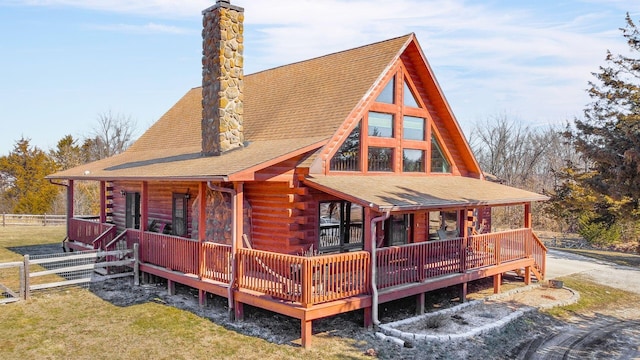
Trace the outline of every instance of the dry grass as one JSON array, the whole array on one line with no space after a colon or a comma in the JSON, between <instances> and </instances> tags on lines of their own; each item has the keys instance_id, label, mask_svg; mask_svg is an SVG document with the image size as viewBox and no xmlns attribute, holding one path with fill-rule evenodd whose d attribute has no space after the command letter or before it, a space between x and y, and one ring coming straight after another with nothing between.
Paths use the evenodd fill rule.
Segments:
<instances>
[{"instance_id":1,"label":"dry grass","mask_svg":"<svg viewBox=\"0 0 640 360\"><path fill-rule=\"evenodd\" d=\"M362 345L353 340L324 334L314 334L313 348L309 350L289 345L277 345L255 337L240 334L188 311L153 302L125 307L118 307L102 299L86 289L74 288L52 293L41 293L29 300L0 306L0 359L55 359L62 358L85 359L289 359L297 358L314 359L364 359ZM0 229L0 261L11 261L20 260L21 256L10 251L6 247L56 243L64 239L64 227L12 227Z\"/></svg>"},{"instance_id":2,"label":"dry grass","mask_svg":"<svg viewBox=\"0 0 640 360\"><path fill-rule=\"evenodd\" d=\"M10 247L46 244L61 243L65 237L66 231L66 227L62 226L11 226L9 227L0 227L0 261L4 262L11 261L20 261L22 256L6 249Z\"/></svg>"},{"instance_id":3,"label":"dry grass","mask_svg":"<svg viewBox=\"0 0 640 360\"><path fill-rule=\"evenodd\" d=\"M363 358L362 352L348 340L332 338L314 338L316 345L312 350L306 350L287 345L276 345L257 338L236 333L187 311L156 303L148 303L126 307L117 307L97 297L87 290L73 289L63 293L45 294L28 301L0 306L0 358L15 358L134 359L279 359L299 358L320 359Z\"/></svg>"},{"instance_id":4,"label":"dry grass","mask_svg":"<svg viewBox=\"0 0 640 360\"><path fill-rule=\"evenodd\" d=\"M626 308L634 304L640 303L640 296L633 293L599 284L589 280L581 275L577 274L557 279L564 282L565 286L577 291L580 295L580 299L577 303L570 305L551 309L547 311L551 315L562 318L566 318L576 314L584 314L618 308Z\"/></svg>"}]
</instances>

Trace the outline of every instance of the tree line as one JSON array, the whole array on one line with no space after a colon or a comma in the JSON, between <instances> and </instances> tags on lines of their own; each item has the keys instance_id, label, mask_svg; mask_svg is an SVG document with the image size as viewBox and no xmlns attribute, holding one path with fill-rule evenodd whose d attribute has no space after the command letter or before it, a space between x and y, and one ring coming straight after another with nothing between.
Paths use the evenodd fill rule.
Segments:
<instances>
[{"instance_id":1,"label":"tree line","mask_svg":"<svg viewBox=\"0 0 640 360\"><path fill-rule=\"evenodd\" d=\"M0 157L0 212L5 213L30 214L43 214L47 213L64 214L66 207L66 197L60 186L56 185L45 179L47 175L111 156L123 152L132 143L136 125L135 121L124 115L107 111L98 115L96 124L88 136L75 138L71 135L66 135L58 141L56 147L47 151L32 145L30 139L24 137L16 141L13 149L8 155ZM78 214L96 214L99 210L99 189L97 183L80 181L76 183L75 209Z\"/></svg>"},{"instance_id":2,"label":"tree line","mask_svg":"<svg viewBox=\"0 0 640 360\"><path fill-rule=\"evenodd\" d=\"M592 74L594 79L588 83L587 92L591 100L584 108L582 116L574 118L562 128L532 129L511 120L504 116L498 116L476 126L471 136L471 144L483 170L510 185L531 190L548 195L551 200L537 205L536 220L541 228L559 231L579 232L591 244L605 246L622 242L634 245L640 253L640 31L628 13L624 25L620 30L629 47L628 54L613 54L607 50L604 65Z\"/></svg>"},{"instance_id":3,"label":"tree line","mask_svg":"<svg viewBox=\"0 0 640 360\"><path fill-rule=\"evenodd\" d=\"M605 245L621 242L639 242L640 225L640 31L627 13L624 27L620 29L629 47L629 55L606 53L605 64L595 71L587 89L591 102L585 106L582 116L574 118L563 127L532 128L504 114L496 115L476 124L469 137L469 142L487 178L513 186L549 195L549 201L535 205L535 227L563 232L578 232L591 243ZM78 140L69 135L60 140L55 148L47 152L32 146L27 138L18 140L11 154L0 158L0 211L19 213L64 213L65 201L59 188L43 178L48 174L113 155L123 151L131 144L135 125L130 118L108 112L99 115L97 126L89 136ZM97 184L78 182L75 209L89 214L97 212ZM500 220L522 219L521 214L506 211L495 215Z\"/></svg>"}]
</instances>

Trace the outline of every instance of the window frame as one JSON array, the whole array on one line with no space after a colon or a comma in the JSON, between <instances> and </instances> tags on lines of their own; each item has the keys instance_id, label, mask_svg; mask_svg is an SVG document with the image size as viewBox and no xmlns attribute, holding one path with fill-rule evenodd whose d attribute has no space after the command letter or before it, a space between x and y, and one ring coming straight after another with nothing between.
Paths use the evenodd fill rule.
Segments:
<instances>
[{"instance_id":1,"label":"window frame","mask_svg":"<svg viewBox=\"0 0 640 360\"><path fill-rule=\"evenodd\" d=\"M188 193L172 193L172 215L171 234L177 236L186 237L188 234L188 202L190 197ZM176 208L178 204L181 204L181 209ZM181 212L180 216L178 216L178 209ZM178 225L182 222L182 226Z\"/></svg>"},{"instance_id":2,"label":"window frame","mask_svg":"<svg viewBox=\"0 0 640 360\"><path fill-rule=\"evenodd\" d=\"M358 251L364 249L364 207L344 200L327 200L318 202L318 231L317 248L319 253L328 253ZM323 213L323 204L337 204L334 209L337 209L339 218L336 220L330 212L328 219ZM354 210L354 206L360 208L360 222L354 221L351 216ZM338 237L337 244L333 244L337 241L334 237ZM354 239L354 234L360 237ZM323 242L330 244L323 246ZM329 209L332 206L328 205Z\"/></svg>"},{"instance_id":3,"label":"window frame","mask_svg":"<svg viewBox=\"0 0 640 360\"><path fill-rule=\"evenodd\" d=\"M140 208L141 197L140 192L125 192L125 228L132 229L140 229L140 221L141 217Z\"/></svg>"}]
</instances>

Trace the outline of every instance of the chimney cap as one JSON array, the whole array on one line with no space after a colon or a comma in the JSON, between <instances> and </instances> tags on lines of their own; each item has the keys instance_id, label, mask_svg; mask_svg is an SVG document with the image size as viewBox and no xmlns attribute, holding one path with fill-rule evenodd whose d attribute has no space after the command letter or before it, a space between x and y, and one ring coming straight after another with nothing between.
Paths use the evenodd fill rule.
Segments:
<instances>
[{"instance_id":1,"label":"chimney cap","mask_svg":"<svg viewBox=\"0 0 640 360\"><path fill-rule=\"evenodd\" d=\"M240 12L244 12L244 8L230 4L230 0L216 0L216 4L202 11L203 15L208 12L212 11L219 8L225 8L238 11Z\"/></svg>"}]
</instances>

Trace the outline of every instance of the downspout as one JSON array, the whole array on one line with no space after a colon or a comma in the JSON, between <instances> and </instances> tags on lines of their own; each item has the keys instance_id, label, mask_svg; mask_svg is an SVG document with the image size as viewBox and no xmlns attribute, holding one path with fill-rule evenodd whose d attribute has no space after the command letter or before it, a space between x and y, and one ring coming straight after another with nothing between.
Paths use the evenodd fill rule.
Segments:
<instances>
[{"instance_id":1,"label":"downspout","mask_svg":"<svg viewBox=\"0 0 640 360\"><path fill-rule=\"evenodd\" d=\"M232 207L232 241L231 256L232 254L231 263L231 273L229 285L228 290L228 306L230 314L234 314L233 283L236 277L236 253L237 235L236 226L237 220L235 208L236 198L237 194L235 190L218 186L212 185L211 181L208 181L207 184L208 188L214 191L224 192L230 194L232 197L231 203ZM198 230L203 232L203 229ZM202 217L205 214L201 214Z\"/></svg>"},{"instance_id":2,"label":"downspout","mask_svg":"<svg viewBox=\"0 0 640 360\"><path fill-rule=\"evenodd\" d=\"M372 280L371 278L372 288L372 321L375 326L379 326L380 322L378 318L378 305L379 301L378 296L377 281L376 283L377 275L377 243L376 226L378 222L386 220L390 217L390 209L387 209L384 215L382 215L371 220L371 234L372 239L371 262L371 272Z\"/></svg>"}]
</instances>

